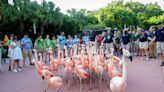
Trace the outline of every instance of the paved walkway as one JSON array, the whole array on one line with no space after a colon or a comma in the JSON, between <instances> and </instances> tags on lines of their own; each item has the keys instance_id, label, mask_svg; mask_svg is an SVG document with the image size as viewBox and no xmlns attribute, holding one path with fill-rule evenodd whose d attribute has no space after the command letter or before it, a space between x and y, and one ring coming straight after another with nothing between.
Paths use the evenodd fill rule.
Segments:
<instances>
[{"instance_id":1,"label":"paved walkway","mask_svg":"<svg viewBox=\"0 0 164 92\"><path fill-rule=\"evenodd\" d=\"M139 59L141 58L134 58L134 61L131 63L130 61L126 61L128 62L128 70L127 87L126 92L164 92L164 67L161 67L160 68L158 59L152 59L149 61L143 61ZM45 92L45 90L44 90L46 87L47 86L45 81L41 80L37 73L34 66L26 66L28 67L24 68L22 72L16 73L11 72L7 71L7 65L9 64L5 64L4 67L5 72L4 73L0 73L0 92ZM67 90L65 86L59 91L62 92L79 92L79 88L78 87L74 85L70 90ZM109 86L108 88L104 82L103 88L103 92L110 92ZM98 92L98 90L96 87L94 90L90 90L84 91L82 92ZM50 89L46 92L54 92L54 90L50 90Z\"/></svg>"}]
</instances>

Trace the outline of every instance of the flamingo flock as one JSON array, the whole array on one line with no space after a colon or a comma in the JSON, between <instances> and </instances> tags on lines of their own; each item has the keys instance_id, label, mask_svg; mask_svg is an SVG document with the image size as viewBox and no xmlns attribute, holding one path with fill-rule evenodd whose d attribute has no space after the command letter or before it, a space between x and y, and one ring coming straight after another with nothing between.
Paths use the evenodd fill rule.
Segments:
<instances>
[{"instance_id":1,"label":"flamingo flock","mask_svg":"<svg viewBox=\"0 0 164 92\"><path fill-rule=\"evenodd\" d=\"M34 50L35 59L34 60L36 69L39 75L42 79L47 81L48 87L50 87L54 88L58 92L61 87L64 86L64 79L65 81L66 79L68 88L70 88L72 84L76 82L79 87L79 91L82 92L82 87L84 83L84 90L88 89L87 88L87 83L89 84L90 89L94 88L95 84L98 85L99 91L99 92L103 92L102 84L104 79L103 80L103 76L105 73L108 77L109 75L108 81L111 92L125 92L126 87L127 69L127 64L125 60L126 57L129 57L132 62L132 57L130 52L127 50L123 49L122 52L123 53L122 58L120 58L114 55L114 49L112 48L111 47L110 51L105 50L103 44L98 48L97 48L95 43L91 42L86 45L82 45L80 46L74 45L73 48L73 52L70 56L67 49L67 47L64 47L64 51L60 50L60 48L58 45L58 56L54 57L53 51L50 50L50 62L49 64L45 64L42 59L42 55L39 53L37 57L37 52L38 51ZM64 70L66 78L62 75Z\"/></svg>"}]
</instances>

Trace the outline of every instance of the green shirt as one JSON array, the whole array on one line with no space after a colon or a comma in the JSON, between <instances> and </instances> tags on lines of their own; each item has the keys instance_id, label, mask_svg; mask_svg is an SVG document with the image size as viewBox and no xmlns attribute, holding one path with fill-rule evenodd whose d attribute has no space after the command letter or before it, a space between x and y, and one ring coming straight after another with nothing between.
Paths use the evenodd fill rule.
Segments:
<instances>
[{"instance_id":1,"label":"green shirt","mask_svg":"<svg viewBox=\"0 0 164 92\"><path fill-rule=\"evenodd\" d=\"M51 45L53 49L56 49L57 41L55 40L51 40Z\"/></svg>"},{"instance_id":2,"label":"green shirt","mask_svg":"<svg viewBox=\"0 0 164 92\"><path fill-rule=\"evenodd\" d=\"M137 34L133 35L135 34L131 35L131 39L132 41L136 41L138 39L139 35Z\"/></svg>"},{"instance_id":3,"label":"green shirt","mask_svg":"<svg viewBox=\"0 0 164 92\"><path fill-rule=\"evenodd\" d=\"M42 38L40 39L37 38L35 42L37 45L37 49L44 49L44 43L43 45L44 41Z\"/></svg>"},{"instance_id":4,"label":"green shirt","mask_svg":"<svg viewBox=\"0 0 164 92\"><path fill-rule=\"evenodd\" d=\"M12 41L13 40L8 40L8 46L11 45Z\"/></svg>"},{"instance_id":5,"label":"green shirt","mask_svg":"<svg viewBox=\"0 0 164 92\"><path fill-rule=\"evenodd\" d=\"M50 48L51 44L51 40L49 39L45 39L44 42L44 44L46 48Z\"/></svg>"}]
</instances>

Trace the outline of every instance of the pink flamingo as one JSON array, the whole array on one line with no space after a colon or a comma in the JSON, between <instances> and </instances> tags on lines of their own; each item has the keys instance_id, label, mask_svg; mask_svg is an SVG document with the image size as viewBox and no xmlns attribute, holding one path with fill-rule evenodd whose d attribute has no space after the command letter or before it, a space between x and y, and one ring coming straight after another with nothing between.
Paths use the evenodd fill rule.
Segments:
<instances>
[{"instance_id":1,"label":"pink flamingo","mask_svg":"<svg viewBox=\"0 0 164 92\"><path fill-rule=\"evenodd\" d=\"M56 92L59 92L59 88L63 86L62 78L58 76L53 76L52 72L51 72L48 70L44 70L43 69L42 74L43 79L46 79L48 83L48 86L53 88L56 89ZM46 92L46 89L45 90Z\"/></svg>"},{"instance_id":2,"label":"pink flamingo","mask_svg":"<svg viewBox=\"0 0 164 92\"><path fill-rule=\"evenodd\" d=\"M122 60L123 64L122 75L121 77L113 77L110 82L110 87L112 92L125 92L126 84L126 80L127 74L125 60L125 56L130 58L131 62L132 61L132 57L129 51L128 51L124 49L123 48L123 53Z\"/></svg>"}]
</instances>

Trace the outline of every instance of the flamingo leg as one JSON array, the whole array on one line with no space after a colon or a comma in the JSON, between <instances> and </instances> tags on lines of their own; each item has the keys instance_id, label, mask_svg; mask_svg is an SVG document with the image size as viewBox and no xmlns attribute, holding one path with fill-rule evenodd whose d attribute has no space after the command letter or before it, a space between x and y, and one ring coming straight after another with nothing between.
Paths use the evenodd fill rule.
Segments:
<instances>
[{"instance_id":1,"label":"flamingo leg","mask_svg":"<svg viewBox=\"0 0 164 92\"><path fill-rule=\"evenodd\" d=\"M82 79L80 77L80 92L82 92Z\"/></svg>"},{"instance_id":2,"label":"flamingo leg","mask_svg":"<svg viewBox=\"0 0 164 92\"><path fill-rule=\"evenodd\" d=\"M99 84L100 92L103 92L102 85L102 75L100 73Z\"/></svg>"}]
</instances>

